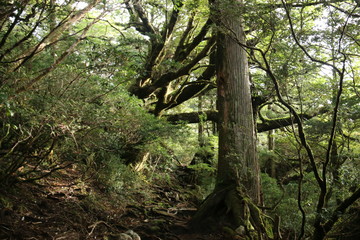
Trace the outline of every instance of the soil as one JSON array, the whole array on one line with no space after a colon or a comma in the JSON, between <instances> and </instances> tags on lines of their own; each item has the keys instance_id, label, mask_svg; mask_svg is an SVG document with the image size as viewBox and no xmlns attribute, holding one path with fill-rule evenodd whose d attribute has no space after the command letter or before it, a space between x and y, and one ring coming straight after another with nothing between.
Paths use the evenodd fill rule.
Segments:
<instances>
[{"instance_id":1,"label":"soil","mask_svg":"<svg viewBox=\"0 0 360 240\"><path fill-rule=\"evenodd\" d=\"M196 204L182 196L182 191L168 185L158 186L151 185L151 190L147 189L147 192L152 192L150 197L140 193L132 193L131 200L125 195L111 193L102 186L90 179L83 179L75 168L58 171L47 178L34 183L20 183L9 189L0 188L0 239L50 239L57 240L64 239L68 240L87 239L121 239L118 235L131 229L138 234L142 240L218 240L235 239L221 232L215 233L192 233L186 225L196 210Z\"/></svg>"}]
</instances>

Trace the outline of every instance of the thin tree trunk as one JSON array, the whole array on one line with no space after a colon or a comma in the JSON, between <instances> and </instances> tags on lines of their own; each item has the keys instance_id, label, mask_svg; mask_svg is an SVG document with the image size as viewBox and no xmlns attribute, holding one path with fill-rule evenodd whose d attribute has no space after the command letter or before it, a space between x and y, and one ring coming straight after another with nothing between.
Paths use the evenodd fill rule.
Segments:
<instances>
[{"instance_id":1,"label":"thin tree trunk","mask_svg":"<svg viewBox=\"0 0 360 240\"><path fill-rule=\"evenodd\" d=\"M199 147L204 147L205 144L204 139L204 121L202 120L200 120L198 124L198 137ZM201 112L202 112L203 108L202 103L202 98L200 95L198 98L198 111Z\"/></svg>"}]
</instances>

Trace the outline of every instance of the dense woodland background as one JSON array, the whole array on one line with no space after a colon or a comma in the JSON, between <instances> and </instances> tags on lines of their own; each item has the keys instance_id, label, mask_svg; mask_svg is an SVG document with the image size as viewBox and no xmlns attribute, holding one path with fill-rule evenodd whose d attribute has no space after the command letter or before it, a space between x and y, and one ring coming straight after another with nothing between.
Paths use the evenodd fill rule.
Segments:
<instances>
[{"instance_id":1,"label":"dense woodland background","mask_svg":"<svg viewBox=\"0 0 360 240\"><path fill-rule=\"evenodd\" d=\"M254 220L242 230L219 220L207 223L216 235L207 235L207 239L360 239L359 171L360 155L360 2L356 0L245 1L237 7L229 7L233 1L175 0L18 0L1 0L0 6L0 239L110 239L110 235L133 229L144 239L198 239L180 233L202 202L214 189L218 172L218 151L225 143L218 140L217 67L223 60L218 58L219 36L232 35L232 29L226 29L217 23L218 16L240 16L246 39L238 43L247 54L251 87L252 108L256 131L257 158L260 166L261 184L261 202L256 205L266 223L259 225ZM67 226L59 230L56 225Z\"/></svg>"}]
</instances>

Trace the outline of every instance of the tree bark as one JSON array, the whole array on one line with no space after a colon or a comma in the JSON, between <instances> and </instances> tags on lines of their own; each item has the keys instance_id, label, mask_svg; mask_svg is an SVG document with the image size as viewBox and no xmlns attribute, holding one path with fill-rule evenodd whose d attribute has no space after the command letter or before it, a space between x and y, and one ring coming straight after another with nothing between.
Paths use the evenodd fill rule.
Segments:
<instances>
[{"instance_id":1,"label":"tree bark","mask_svg":"<svg viewBox=\"0 0 360 240\"><path fill-rule=\"evenodd\" d=\"M216 64L218 112L219 147L217 179L215 189L204 202L192 220L191 225L195 228L212 228L208 224L231 226L236 234L247 235L252 239L260 239L267 235L272 237L272 230L267 225L264 215L257 206L260 202L260 187L259 166L256 151L256 139L251 96L248 64L246 52L238 43L245 41L240 12L242 3L236 0L219 0L214 2L214 21L219 29L217 43L217 58L219 62Z\"/></svg>"},{"instance_id":2,"label":"tree bark","mask_svg":"<svg viewBox=\"0 0 360 240\"><path fill-rule=\"evenodd\" d=\"M255 138L256 140L252 107L248 63L246 52L237 42L237 40L244 43L245 37L240 17L231 16L231 14L222 14L219 26L231 32L225 34L220 32L218 40L218 58L220 61L217 65L218 106L219 116L218 128L219 130L219 156L217 185L233 183L241 184L255 203L260 203L260 194L259 171L258 161L256 155ZM233 6L239 8L238 1L231 1Z\"/></svg>"}]
</instances>

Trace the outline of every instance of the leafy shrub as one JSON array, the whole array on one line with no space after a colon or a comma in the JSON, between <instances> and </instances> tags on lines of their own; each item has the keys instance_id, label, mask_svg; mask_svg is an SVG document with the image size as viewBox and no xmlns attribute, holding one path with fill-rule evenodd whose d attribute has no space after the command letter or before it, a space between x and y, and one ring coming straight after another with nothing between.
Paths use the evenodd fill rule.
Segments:
<instances>
[{"instance_id":1,"label":"leafy shrub","mask_svg":"<svg viewBox=\"0 0 360 240\"><path fill-rule=\"evenodd\" d=\"M46 176L54 170L73 164L84 164L88 170L95 172L102 168L117 167L124 163L126 152L130 149L137 148L158 142L160 138L172 131L170 126L146 112L141 106L140 100L130 96L125 89L119 87L116 92L102 94L102 87L92 81L106 81L100 77L79 80L66 89L61 89L52 82L59 79L55 78L44 84L44 89L24 94L0 106L0 110L4 116L1 120L1 129L0 182L10 184L20 181L34 180ZM55 88L48 91L49 84ZM4 96L11 93L3 92Z\"/></svg>"},{"instance_id":2,"label":"leafy shrub","mask_svg":"<svg viewBox=\"0 0 360 240\"><path fill-rule=\"evenodd\" d=\"M289 232L299 233L302 222L302 216L300 211L298 208L298 183L291 182L284 186L280 187L275 179L270 177L266 174L262 174L262 186L265 204L268 207L276 207L268 213L273 216L278 215L281 220L281 228ZM302 199L301 204L306 213L306 221L305 230L307 234L311 234L313 221L315 217L314 211L318 195L318 190L313 178L312 174L306 174L303 181Z\"/></svg>"}]
</instances>

